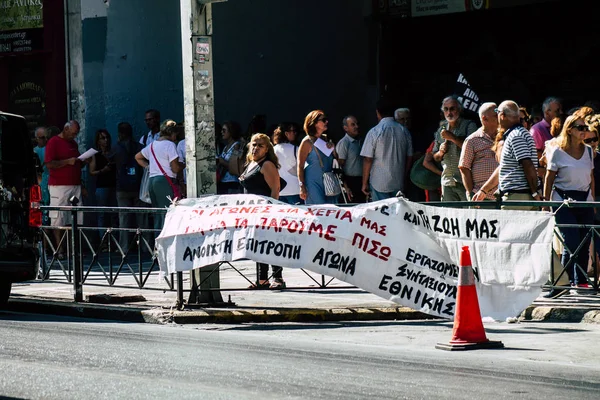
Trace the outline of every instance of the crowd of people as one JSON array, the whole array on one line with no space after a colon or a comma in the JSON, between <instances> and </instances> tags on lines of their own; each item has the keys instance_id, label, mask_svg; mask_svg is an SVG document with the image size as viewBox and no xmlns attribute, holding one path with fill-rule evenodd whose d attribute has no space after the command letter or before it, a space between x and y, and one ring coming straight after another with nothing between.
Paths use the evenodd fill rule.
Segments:
<instances>
[{"instance_id":1,"label":"crowd of people","mask_svg":"<svg viewBox=\"0 0 600 400\"><path fill-rule=\"evenodd\" d=\"M375 107L378 123L363 136L356 116L346 115L339 124L345 135L335 144L329 134L330 121L323 110L313 110L307 114L302 125L285 121L267 130L264 116L258 115L252 120L244 134L239 123L231 120L217 125L216 162L217 194L253 193L268 196L290 204L318 204L359 203L382 200L404 193L409 199L417 188L428 201L493 201L497 199L536 201L595 200L597 190L594 184L598 171L598 130L600 126L600 111L592 103L564 112L561 98L549 97L543 102L539 116L511 100L482 103L478 110L479 122L465 118L462 104L455 95L442 99L440 110L443 117L428 149L420 153L414 151L409 108L398 108L386 98L381 98ZM102 129L97 131L95 141L96 154L82 161L74 139L79 132L78 121L69 121L62 130L48 141L49 129L36 129L37 153L41 163L40 178L45 204L64 205L73 194L81 199L81 169L89 164L89 174L96 179L95 191L96 205L127 207L167 207L171 199L185 195L185 141L181 125L171 120L161 121L158 110L147 110L145 121L149 131L136 143L130 123L118 124L118 141L113 147L109 131ZM561 261L567 272L570 284L576 287L588 287L587 276L589 237L575 258L571 254L586 238L585 230L578 228L561 228L565 246ZM147 214L122 214L99 213L97 226L150 227ZM558 224L587 224L596 218L592 208L562 207L555 210ZM280 266L273 266L273 283L269 281L267 264L257 264L258 278L254 288L285 288ZM49 214L52 226L67 226L69 215ZM516 206L503 204L503 209L551 210L537 205ZM122 232L118 242L126 250L131 245L131 234ZM164 222L161 216L153 215L153 228L160 230ZM566 289L555 289L546 296L555 298L565 293ZM420 171L427 172L427 184L420 177Z\"/></svg>"}]
</instances>

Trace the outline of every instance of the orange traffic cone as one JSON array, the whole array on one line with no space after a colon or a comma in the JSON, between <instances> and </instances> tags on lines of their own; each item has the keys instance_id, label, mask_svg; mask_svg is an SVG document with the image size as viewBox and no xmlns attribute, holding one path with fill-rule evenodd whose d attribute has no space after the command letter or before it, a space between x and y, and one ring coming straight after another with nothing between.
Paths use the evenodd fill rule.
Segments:
<instances>
[{"instance_id":1,"label":"orange traffic cone","mask_svg":"<svg viewBox=\"0 0 600 400\"><path fill-rule=\"evenodd\" d=\"M458 289L456 305L456 311L454 317L453 335L451 341L447 344L438 343L435 347L439 349L452 351L455 350L467 350L487 348L504 348L503 343L499 341L491 341L487 339L482 321L471 262L469 247L463 246L460 256Z\"/></svg>"}]
</instances>

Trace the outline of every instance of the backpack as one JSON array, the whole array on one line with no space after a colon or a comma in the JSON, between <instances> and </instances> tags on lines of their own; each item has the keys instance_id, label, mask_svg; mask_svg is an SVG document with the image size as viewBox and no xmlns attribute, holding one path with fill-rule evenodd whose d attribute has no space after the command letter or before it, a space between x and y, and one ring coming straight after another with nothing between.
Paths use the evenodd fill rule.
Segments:
<instances>
[{"instance_id":1,"label":"backpack","mask_svg":"<svg viewBox=\"0 0 600 400\"><path fill-rule=\"evenodd\" d=\"M230 174L236 176L240 176L244 170L244 167L246 163L247 149L246 145L242 140L237 144L235 144L228 162L228 170Z\"/></svg>"}]
</instances>

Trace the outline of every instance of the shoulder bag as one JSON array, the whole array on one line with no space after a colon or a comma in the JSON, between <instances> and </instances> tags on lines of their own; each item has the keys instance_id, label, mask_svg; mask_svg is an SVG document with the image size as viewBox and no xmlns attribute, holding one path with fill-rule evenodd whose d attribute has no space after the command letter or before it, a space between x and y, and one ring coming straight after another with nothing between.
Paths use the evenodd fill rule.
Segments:
<instances>
[{"instance_id":1,"label":"shoulder bag","mask_svg":"<svg viewBox=\"0 0 600 400\"><path fill-rule=\"evenodd\" d=\"M339 179L335 173L331 171L327 172L323 172L323 182L325 194L327 196L338 196L341 192L341 183ZM312 143L313 149L316 152L322 171L324 166L318 150L315 147L314 143Z\"/></svg>"},{"instance_id":2,"label":"shoulder bag","mask_svg":"<svg viewBox=\"0 0 600 400\"><path fill-rule=\"evenodd\" d=\"M181 199L182 197L179 187L172 182L172 178L167 175L161 165L158 161L154 151L153 146L154 142L150 145L152 154L159 168L163 175L167 180L173 192L175 200L176 199Z\"/></svg>"}]
</instances>

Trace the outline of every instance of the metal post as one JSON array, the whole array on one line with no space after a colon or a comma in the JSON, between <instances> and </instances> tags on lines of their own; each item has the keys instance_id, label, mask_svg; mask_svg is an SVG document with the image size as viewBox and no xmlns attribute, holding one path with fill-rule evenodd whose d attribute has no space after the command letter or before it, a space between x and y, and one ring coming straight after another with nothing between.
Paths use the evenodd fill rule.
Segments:
<instances>
[{"instance_id":1,"label":"metal post","mask_svg":"<svg viewBox=\"0 0 600 400\"><path fill-rule=\"evenodd\" d=\"M212 0L180 0L182 43L182 58L184 93L184 110L186 143L187 187L187 197L197 197L204 194L216 194L216 184L214 94L212 34ZM190 293L188 305L200 303L214 305L223 302L220 290L219 264L193 270L190 274Z\"/></svg>"},{"instance_id":2,"label":"metal post","mask_svg":"<svg viewBox=\"0 0 600 400\"><path fill-rule=\"evenodd\" d=\"M77 218L78 213L74 208L71 212L72 221L71 224L71 248L72 260L74 272L74 278L73 282L74 288L74 302L83 302L83 275L79 244L79 236ZM76 207L80 200L74 196L68 200L72 207Z\"/></svg>"}]
</instances>

